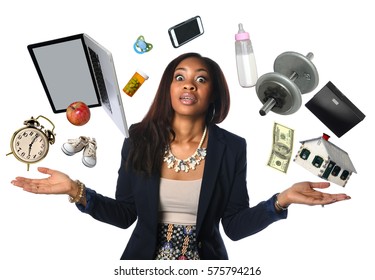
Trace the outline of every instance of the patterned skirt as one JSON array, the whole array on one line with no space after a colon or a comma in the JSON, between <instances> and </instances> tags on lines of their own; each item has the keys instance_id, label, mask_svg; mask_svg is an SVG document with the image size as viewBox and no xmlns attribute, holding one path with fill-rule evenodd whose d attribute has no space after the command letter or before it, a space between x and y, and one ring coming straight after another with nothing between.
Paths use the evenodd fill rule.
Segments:
<instances>
[{"instance_id":1,"label":"patterned skirt","mask_svg":"<svg viewBox=\"0 0 375 280\"><path fill-rule=\"evenodd\" d=\"M158 231L158 243L156 255L155 260L200 260L199 256L196 238L196 227L191 225L185 226L187 225L165 224L159 224Z\"/></svg>"}]
</instances>

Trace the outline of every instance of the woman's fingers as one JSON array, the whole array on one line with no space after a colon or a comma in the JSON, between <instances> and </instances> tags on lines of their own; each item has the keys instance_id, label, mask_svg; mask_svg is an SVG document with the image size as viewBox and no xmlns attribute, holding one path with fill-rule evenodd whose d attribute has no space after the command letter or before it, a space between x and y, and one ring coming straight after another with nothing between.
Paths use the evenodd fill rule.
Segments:
<instances>
[{"instance_id":1,"label":"woman's fingers","mask_svg":"<svg viewBox=\"0 0 375 280\"><path fill-rule=\"evenodd\" d=\"M52 174L54 170L44 167L38 167L37 170L41 173L45 174L52 175Z\"/></svg>"},{"instance_id":2,"label":"woman's fingers","mask_svg":"<svg viewBox=\"0 0 375 280\"><path fill-rule=\"evenodd\" d=\"M15 186L19 187L26 191L34 193L47 193L48 187L47 189L48 184L46 183L46 179L31 179L23 177L16 177L15 179L11 181L11 184Z\"/></svg>"},{"instance_id":3,"label":"woman's fingers","mask_svg":"<svg viewBox=\"0 0 375 280\"><path fill-rule=\"evenodd\" d=\"M329 182L310 182L310 187L313 188L317 188L322 189L327 188L331 185L330 184Z\"/></svg>"}]
</instances>

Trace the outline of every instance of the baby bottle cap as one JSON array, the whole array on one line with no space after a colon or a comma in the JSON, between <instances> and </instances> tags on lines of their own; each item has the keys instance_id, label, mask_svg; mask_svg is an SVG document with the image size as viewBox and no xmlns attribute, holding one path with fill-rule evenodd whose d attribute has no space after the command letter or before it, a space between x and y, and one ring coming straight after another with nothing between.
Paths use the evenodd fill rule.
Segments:
<instances>
[{"instance_id":1,"label":"baby bottle cap","mask_svg":"<svg viewBox=\"0 0 375 280\"><path fill-rule=\"evenodd\" d=\"M248 40L250 38L249 33L244 31L242 23L239 23L239 30L237 34L235 34L235 39L238 40Z\"/></svg>"}]
</instances>

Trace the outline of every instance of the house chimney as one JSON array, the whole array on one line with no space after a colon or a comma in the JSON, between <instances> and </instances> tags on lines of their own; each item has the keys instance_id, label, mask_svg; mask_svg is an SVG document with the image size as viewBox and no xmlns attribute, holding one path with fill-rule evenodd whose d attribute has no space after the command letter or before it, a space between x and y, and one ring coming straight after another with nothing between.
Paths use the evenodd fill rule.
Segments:
<instances>
[{"instance_id":1,"label":"house chimney","mask_svg":"<svg viewBox=\"0 0 375 280\"><path fill-rule=\"evenodd\" d=\"M323 133L323 134L322 138L327 141L329 140L330 136L327 134Z\"/></svg>"}]
</instances>

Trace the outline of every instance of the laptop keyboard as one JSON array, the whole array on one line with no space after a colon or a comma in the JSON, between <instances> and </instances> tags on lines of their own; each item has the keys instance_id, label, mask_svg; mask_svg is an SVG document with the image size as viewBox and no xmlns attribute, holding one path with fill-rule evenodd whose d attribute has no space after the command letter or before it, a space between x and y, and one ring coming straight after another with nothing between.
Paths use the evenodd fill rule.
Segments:
<instances>
[{"instance_id":1,"label":"laptop keyboard","mask_svg":"<svg viewBox=\"0 0 375 280\"><path fill-rule=\"evenodd\" d=\"M89 55L90 55L97 83L101 98L102 104L103 104L107 107L110 112L112 112L112 111L109 100L108 95L105 84L104 78L103 76L101 67L98 54L90 48L88 46L89 51Z\"/></svg>"}]
</instances>

